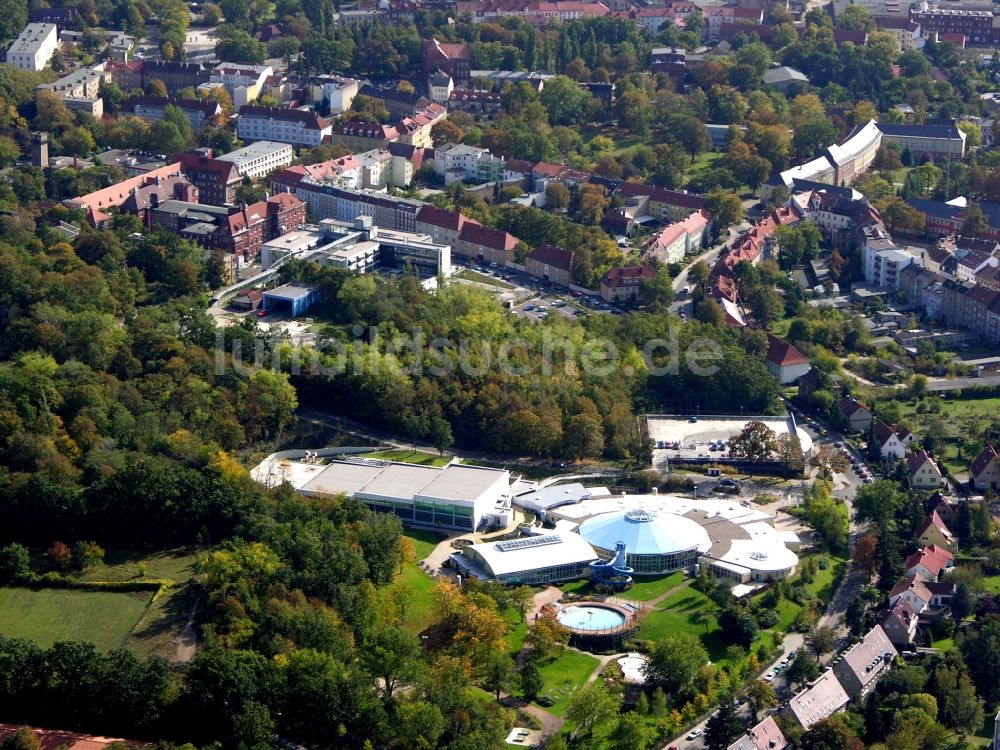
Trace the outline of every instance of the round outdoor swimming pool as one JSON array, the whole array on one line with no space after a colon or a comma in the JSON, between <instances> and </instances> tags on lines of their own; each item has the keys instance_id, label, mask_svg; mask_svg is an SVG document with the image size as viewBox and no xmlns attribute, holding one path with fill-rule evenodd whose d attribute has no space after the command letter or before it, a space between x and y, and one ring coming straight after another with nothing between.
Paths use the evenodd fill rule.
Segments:
<instances>
[{"instance_id":1,"label":"round outdoor swimming pool","mask_svg":"<svg viewBox=\"0 0 1000 750\"><path fill-rule=\"evenodd\" d=\"M556 614L557 620L563 625L574 630L585 631L598 631L619 628L625 624L626 619L623 613L611 608L595 605L570 605L562 608Z\"/></svg>"}]
</instances>

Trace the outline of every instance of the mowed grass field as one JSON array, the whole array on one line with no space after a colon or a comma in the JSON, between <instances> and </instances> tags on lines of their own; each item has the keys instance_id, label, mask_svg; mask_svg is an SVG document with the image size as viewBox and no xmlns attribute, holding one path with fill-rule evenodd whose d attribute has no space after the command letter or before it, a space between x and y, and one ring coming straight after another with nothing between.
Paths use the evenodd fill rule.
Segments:
<instances>
[{"instance_id":1,"label":"mowed grass field","mask_svg":"<svg viewBox=\"0 0 1000 750\"><path fill-rule=\"evenodd\" d=\"M392 584L380 590L379 597L383 604L388 598L402 590L410 604L402 627L412 633L419 634L434 622L434 604L433 591L436 581L418 567L418 563L431 553L444 536L435 532L409 529L403 534L413 542L416 560L403 566L403 570Z\"/></svg>"},{"instance_id":2,"label":"mowed grass field","mask_svg":"<svg viewBox=\"0 0 1000 750\"><path fill-rule=\"evenodd\" d=\"M152 592L114 592L62 589L35 589L11 587L0 589L0 635L9 638L26 638L46 647L58 641L77 640L90 642L103 651L123 646L146 611L152 596Z\"/></svg>"}]
</instances>

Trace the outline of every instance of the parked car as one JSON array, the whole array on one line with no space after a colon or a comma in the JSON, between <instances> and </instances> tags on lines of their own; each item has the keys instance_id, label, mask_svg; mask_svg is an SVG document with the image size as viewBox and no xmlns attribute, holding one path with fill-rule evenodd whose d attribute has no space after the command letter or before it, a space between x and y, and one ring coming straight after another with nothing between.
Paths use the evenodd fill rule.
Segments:
<instances>
[{"instance_id":1,"label":"parked car","mask_svg":"<svg viewBox=\"0 0 1000 750\"><path fill-rule=\"evenodd\" d=\"M703 731L698 729L694 729L686 736L686 740L690 741L696 739L702 735Z\"/></svg>"},{"instance_id":2,"label":"parked car","mask_svg":"<svg viewBox=\"0 0 1000 750\"><path fill-rule=\"evenodd\" d=\"M776 677L777 673L775 670L771 670L765 675L764 680L768 682L772 681Z\"/></svg>"}]
</instances>

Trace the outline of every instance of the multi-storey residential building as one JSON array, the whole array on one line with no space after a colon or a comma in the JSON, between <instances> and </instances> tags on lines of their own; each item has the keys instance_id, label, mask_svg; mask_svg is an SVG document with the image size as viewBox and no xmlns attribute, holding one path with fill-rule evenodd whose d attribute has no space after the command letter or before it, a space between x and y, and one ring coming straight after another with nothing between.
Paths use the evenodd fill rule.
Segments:
<instances>
[{"instance_id":1,"label":"multi-storey residential building","mask_svg":"<svg viewBox=\"0 0 1000 750\"><path fill-rule=\"evenodd\" d=\"M568 286L574 283L573 274L574 252L546 244L534 248L525 258L525 270L529 274L561 286Z\"/></svg>"},{"instance_id":2,"label":"multi-storey residential building","mask_svg":"<svg viewBox=\"0 0 1000 750\"><path fill-rule=\"evenodd\" d=\"M460 111L479 114L488 114L498 112L503 107L503 96L501 92L461 89L456 89L450 92L446 100L449 111Z\"/></svg>"},{"instance_id":3,"label":"multi-storey residential building","mask_svg":"<svg viewBox=\"0 0 1000 750\"><path fill-rule=\"evenodd\" d=\"M470 45L466 43L453 43L441 42L434 38L422 41L422 71L425 79L438 71L448 74L457 86L463 87L471 82L471 69L472 55Z\"/></svg>"},{"instance_id":4,"label":"multi-storey residential building","mask_svg":"<svg viewBox=\"0 0 1000 750\"><path fill-rule=\"evenodd\" d=\"M242 184L243 176L234 162L212 158L211 149L204 148L196 151L180 154L176 157L185 176L198 188L201 202L214 205L234 204L236 190Z\"/></svg>"},{"instance_id":5,"label":"multi-storey residential building","mask_svg":"<svg viewBox=\"0 0 1000 750\"><path fill-rule=\"evenodd\" d=\"M894 15L892 16L880 16L875 19L878 29L894 35L899 51L921 50L924 45L924 38L921 33L921 25L917 21L904 17Z\"/></svg>"},{"instance_id":6,"label":"multi-storey residential building","mask_svg":"<svg viewBox=\"0 0 1000 750\"><path fill-rule=\"evenodd\" d=\"M36 91L49 91L56 94L71 111L82 111L98 118L103 115L103 101L100 96L100 89L102 84L111 80L111 76L104 68L104 64L99 64L92 67L82 67L52 83L41 84L36 87Z\"/></svg>"},{"instance_id":7,"label":"multi-storey residential building","mask_svg":"<svg viewBox=\"0 0 1000 750\"><path fill-rule=\"evenodd\" d=\"M457 244L452 246L458 254L484 262L495 263L502 266L513 262L518 244L518 239L504 230L487 227L468 221L463 226L460 232Z\"/></svg>"},{"instance_id":8,"label":"multi-storey residential building","mask_svg":"<svg viewBox=\"0 0 1000 750\"><path fill-rule=\"evenodd\" d=\"M704 9L706 24L706 33L709 40L717 40L721 37L722 24L727 23L758 25L763 23L764 12L762 8L745 8L730 6L709 6Z\"/></svg>"},{"instance_id":9,"label":"multi-storey residential building","mask_svg":"<svg viewBox=\"0 0 1000 750\"><path fill-rule=\"evenodd\" d=\"M392 169L393 157L388 149L374 149L350 157L357 163L360 177L360 187L371 189L381 189L388 185L392 184Z\"/></svg>"},{"instance_id":10,"label":"multi-storey residential building","mask_svg":"<svg viewBox=\"0 0 1000 750\"><path fill-rule=\"evenodd\" d=\"M46 23L29 23L7 50L6 61L22 71L39 71L45 68L49 63L53 54L58 46L58 32L56 24Z\"/></svg>"},{"instance_id":11,"label":"multi-storey residential building","mask_svg":"<svg viewBox=\"0 0 1000 750\"><path fill-rule=\"evenodd\" d=\"M163 120L165 107L169 105L175 106L182 110L191 124L193 131L197 132L205 125L214 122L222 113L221 107L216 101L209 99L181 99L169 96L168 97L141 95L129 96L122 104L120 114L138 117L151 121Z\"/></svg>"},{"instance_id":12,"label":"multi-storey residential building","mask_svg":"<svg viewBox=\"0 0 1000 750\"><path fill-rule=\"evenodd\" d=\"M240 138L246 141L266 140L289 144L296 147L312 148L321 144L332 134L332 126L315 112L299 110L248 105L240 108L237 120L237 131Z\"/></svg>"},{"instance_id":13,"label":"multi-storey residential building","mask_svg":"<svg viewBox=\"0 0 1000 750\"><path fill-rule=\"evenodd\" d=\"M925 1L911 7L910 18L921 25L924 35L937 34L963 34L969 44L990 44L993 40L993 9L972 9L932 4Z\"/></svg>"},{"instance_id":14,"label":"multi-storey residential building","mask_svg":"<svg viewBox=\"0 0 1000 750\"><path fill-rule=\"evenodd\" d=\"M209 80L209 84L220 85L230 94L234 107L238 109L257 98L261 93L267 79L274 74L273 68L268 65L242 64L225 62L218 65L211 73Z\"/></svg>"},{"instance_id":15,"label":"multi-storey residential building","mask_svg":"<svg viewBox=\"0 0 1000 750\"><path fill-rule=\"evenodd\" d=\"M958 160L964 157L967 134L956 126L954 122L942 124L903 124L879 123L878 128L882 135L882 144L896 144L901 152L907 151L913 155L915 161L931 156L936 162L942 159Z\"/></svg>"},{"instance_id":16,"label":"multi-storey residential building","mask_svg":"<svg viewBox=\"0 0 1000 750\"><path fill-rule=\"evenodd\" d=\"M785 710L797 723L804 730L808 730L815 724L840 710L850 702L850 698L840 683L833 671L828 669L823 675L806 689L791 698Z\"/></svg>"},{"instance_id":17,"label":"multi-storey residential building","mask_svg":"<svg viewBox=\"0 0 1000 750\"><path fill-rule=\"evenodd\" d=\"M390 143L398 140L399 134L396 128L392 126L370 123L359 121L349 120L340 123L330 131L330 139L333 144L344 146L354 152L359 152L386 147Z\"/></svg>"},{"instance_id":18,"label":"multi-storey residential building","mask_svg":"<svg viewBox=\"0 0 1000 750\"><path fill-rule=\"evenodd\" d=\"M435 148L434 157L434 168L436 173L444 178L446 184L457 181L467 181L477 183L492 182L502 179L505 161L493 156L487 148L449 143Z\"/></svg>"},{"instance_id":19,"label":"multi-storey residential building","mask_svg":"<svg viewBox=\"0 0 1000 750\"><path fill-rule=\"evenodd\" d=\"M140 70L141 79L139 84L143 89L154 80L159 80L164 83L167 91L173 91L190 86L197 88L203 84L208 83L212 75L211 71L196 63L175 62L158 60L144 60L137 66ZM127 90L135 86L126 86L124 81L118 84Z\"/></svg>"},{"instance_id":20,"label":"multi-storey residential building","mask_svg":"<svg viewBox=\"0 0 1000 750\"><path fill-rule=\"evenodd\" d=\"M219 160L233 163L243 177L253 179L263 177L290 164L294 157L292 146L287 143L264 140L260 140L242 148L218 157Z\"/></svg>"},{"instance_id":21,"label":"multi-storey residential building","mask_svg":"<svg viewBox=\"0 0 1000 750\"><path fill-rule=\"evenodd\" d=\"M863 253L866 283L876 286L898 289L900 272L915 261L914 256L899 250L881 223L866 226L862 228Z\"/></svg>"},{"instance_id":22,"label":"multi-storey residential building","mask_svg":"<svg viewBox=\"0 0 1000 750\"><path fill-rule=\"evenodd\" d=\"M705 208L705 201L704 196L661 188L654 188L648 196L648 214L661 222L672 223L683 220L693 213Z\"/></svg>"},{"instance_id":23,"label":"multi-storey residential building","mask_svg":"<svg viewBox=\"0 0 1000 750\"><path fill-rule=\"evenodd\" d=\"M655 270L650 266L642 266L638 267L614 267L608 270L600 282L600 294L603 300L610 303L633 302L641 300L641 290L643 282L655 276Z\"/></svg>"},{"instance_id":24,"label":"multi-storey residential building","mask_svg":"<svg viewBox=\"0 0 1000 750\"><path fill-rule=\"evenodd\" d=\"M644 259L656 258L663 265L680 262L687 254L699 251L707 243L710 224L710 216L704 209L700 209L682 220L669 225L651 238L643 247L642 254Z\"/></svg>"},{"instance_id":25,"label":"multi-storey residential building","mask_svg":"<svg viewBox=\"0 0 1000 750\"><path fill-rule=\"evenodd\" d=\"M439 104L430 103L420 109L411 116L405 117L396 124L395 128L398 134L398 142L424 148L428 148L433 145L432 132L433 126L447 118L447 110Z\"/></svg>"},{"instance_id":26,"label":"multi-storey residential building","mask_svg":"<svg viewBox=\"0 0 1000 750\"><path fill-rule=\"evenodd\" d=\"M351 109L352 104L359 91L360 84L359 80L333 75L324 75L311 78L308 85L313 106L325 113L332 115L338 115Z\"/></svg>"},{"instance_id":27,"label":"multi-storey residential building","mask_svg":"<svg viewBox=\"0 0 1000 750\"><path fill-rule=\"evenodd\" d=\"M392 142L388 144L387 149L392 157L391 175L390 184L396 187L408 187L412 184L415 174L422 166L428 150L408 144Z\"/></svg>"},{"instance_id":28,"label":"multi-storey residential building","mask_svg":"<svg viewBox=\"0 0 1000 750\"><path fill-rule=\"evenodd\" d=\"M876 625L865 635L861 641L853 646L833 663L832 670L847 694L851 697L863 696L868 694L878 681L891 667L893 659L897 656L897 652L889 638L880 625Z\"/></svg>"}]
</instances>

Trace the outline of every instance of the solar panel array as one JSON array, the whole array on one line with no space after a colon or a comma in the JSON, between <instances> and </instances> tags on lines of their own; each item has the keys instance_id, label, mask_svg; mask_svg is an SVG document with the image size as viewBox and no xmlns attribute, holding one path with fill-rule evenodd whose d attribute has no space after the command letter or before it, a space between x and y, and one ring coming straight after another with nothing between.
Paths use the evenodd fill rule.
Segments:
<instances>
[{"instance_id":1,"label":"solar panel array","mask_svg":"<svg viewBox=\"0 0 1000 750\"><path fill-rule=\"evenodd\" d=\"M503 541L496 543L495 548L503 552L536 547L559 543L562 541L560 535L539 535L523 538Z\"/></svg>"}]
</instances>

